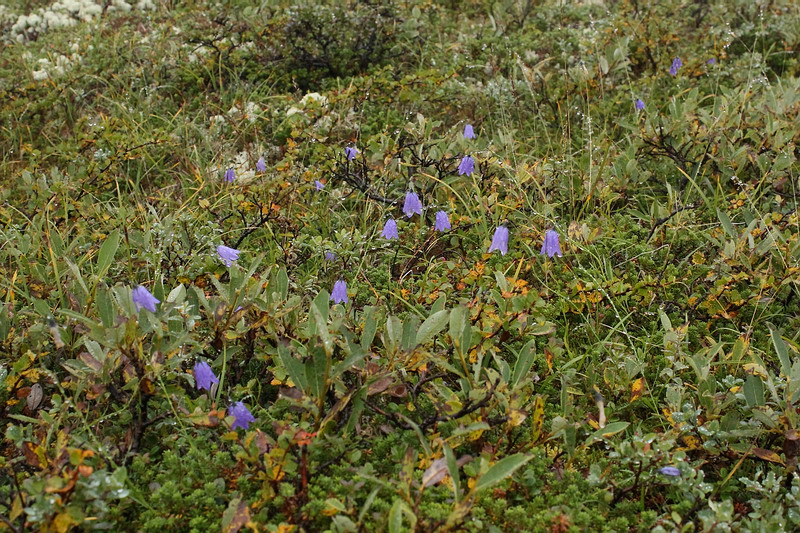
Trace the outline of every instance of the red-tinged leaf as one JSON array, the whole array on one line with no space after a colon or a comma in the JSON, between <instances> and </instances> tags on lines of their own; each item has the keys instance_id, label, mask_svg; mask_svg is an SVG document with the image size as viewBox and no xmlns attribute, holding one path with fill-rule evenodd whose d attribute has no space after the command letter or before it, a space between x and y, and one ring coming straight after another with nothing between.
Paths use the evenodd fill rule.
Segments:
<instances>
[{"instance_id":1,"label":"red-tinged leaf","mask_svg":"<svg viewBox=\"0 0 800 533\"><path fill-rule=\"evenodd\" d=\"M239 498L236 498L231 501L222 518L222 529L223 533L236 533L250 521L249 506Z\"/></svg>"},{"instance_id":2,"label":"red-tinged leaf","mask_svg":"<svg viewBox=\"0 0 800 533\"><path fill-rule=\"evenodd\" d=\"M783 465L785 464L783 460L777 453L770 450L765 449L761 448L753 448L752 453L761 459L767 461Z\"/></svg>"}]
</instances>

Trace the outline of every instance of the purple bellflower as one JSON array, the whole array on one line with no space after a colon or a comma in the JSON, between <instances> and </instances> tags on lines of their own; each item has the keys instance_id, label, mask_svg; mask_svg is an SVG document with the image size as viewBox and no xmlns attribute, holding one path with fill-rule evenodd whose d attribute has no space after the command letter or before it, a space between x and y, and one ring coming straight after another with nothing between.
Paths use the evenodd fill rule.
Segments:
<instances>
[{"instance_id":1,"label":"purple bellflower","mask_svg":"<svg viewBox=\"0 0 800 533\"><path fill-rule=\"evenodd\" d=\"M266 170L266 166L265 161L263 157L260 157L256 163L256 170L259 172L265 172Z\"/></svg>"},{"instance_id":2,"label":"purple bellflower","mask_svg":"<svg viewBox=\"0 0 800 533\"><path fill-rule=\"evenodd\" d=\"M452 228L448 216L446 212L441 210L436 213L434 228L437 231L444 232Z\"/></svg>"},{"instance_id":3,"label":"purple bellflower","mask_svg":"<svg viewBox=\"0 0 800 533\"><path fill-rule=\"evenodd\" d=\"M197 388L211 391L212 384L218 384L219 380L215 375L209 364L204 361L198 361L194 367L194 374Z\"/></svg>"},{"instance_id":4,"label":"purple bellflower","mask_svg":"<svg viewBox=\"0 0 800 533\"><path fill-rule=\"evenodd\" d=\"M708 65L712 65L716 64L717 60L717 59L713 57L709 59L708 58L707 63Z\"/></svg>"},{"instance_id":5,"label":"purple bellflower","mask_svg":"<svg viewBox=\"0 0 800 533\"><path fill-rule=\"evenodd\" d=\"M494 251L500 251L501 255L506 255L508 249L509 231L507 227L503 225L496 228L489 250L490 253Z\"/></svg>"},{"instance_id":6,"label":"purple bellflower","mask_svg":"<svg viewBox=\"0 0 800 533\"><path fill-rule=\"evenodd\" d=\"M673 466L665 466L667 467L663 467L658 471L662 474L667 476L676 477L681 475L681 473L679 469Z\"/></svg>"},{"instance_id":7,"label":"purple bellflower","mask_svg":"<svg viewBox=\"0 0 800 533\"><path fill-rule=\"evenodd\" d=\"M475 163L473 158L469 155L465 155L462 159L459 165L458 170L458 175L465 175L469 176L474 170Z\"/></svg>"},{"instance_id":8,"label":"purple bellflower","mask_svg":"<svg viewBox=\"0 0 800 533\"><path fill-rule=\"evenodd\" d=\"M562 257L562 254L559 241L559 236L556 231L551 229L546 231L544 240L540 255L546 255L551 258L555 255Z\"/></svg>"},{"instance_id":9,"label":"purple bellflower","mask_svg":"<svg viewBox=\"0 0 800 533\"><path fill-rule=\"evenodd\" d=\"M143 308L156 313L156 304L161 302L151 294L148 289L140 285L132 290L132 299L135 305L137 311Z\"/></svg>"},{"instance_id":10,"label":"purple bellflower","mask_svg":"<svg viewBox=\"0 0 800 533\"><path fill-rule=\"evenodd\" d=\"M345 148L345 152L347 160L351 161L355 159L359 152L357 148L349 146Z\"/></svg>"},{"instance_id":11,"label":"purple bellflower","mask_svg":"<svg viewBox=\"0 0 800 533\"><path fill-rule=\"evenodd\" d=\"M636 99L635 104L636 111L637 110L643 110L645 109L645 105L644 101L640 99Z\"/></svg>"},{"instance_id":12,"label":"purple bellflower","mask_svg":"<svg viewBox=\"0 0 800 533\"><path fill-rule=\"evenodd\" d=\"M399 239L397 224L395 220L390 218L386 222L382 231L381 236L388 240Z\"/></svg>"},{"instance_id":13,"label":"purple bellflower","mask_svg":"<svg viewBox=\"0 0 800 533\"><path fill-rule=\"evenodd\" d=\"M406 195L404 204L403 209L403 213L409 218L416 214L422 215L422 205L417 193L412 191L408 191Z\"/></svg>"},{"instance_id":14,"label":"purple bellflower","mask_svg":"<svg viewBox=\"0 0 800 533\"><path fill-rule=\"evenodd\" d=\"M342 280L339 280L335 282L330 298L335 303L348 303L347 289L346 282Z\"/></svg>"},{"instance_id":15,"label":"purple bellflower","mask_svg":"<svg viewBox=\"0 0 800 533\"><path fill-rule=\"evenodd\" d=\"M235 178L235 172L233 168L229 168L224 172L224 177L225 181L230 183L234 182Z\"/></svg>"},{"instance_id":16,"label":"purple bellflower","mask_svg":"<svg viewBox=\"0 0 800 533\"><path fill-rule=\"evenodd\" d=\"M333 261L336 259L336 255L332 252L328 251L326 251L324 255L325 259L328 261Z\"/></svg>"},{"instance_id":17,"label":"purple bellflower","mask_svg":"<svg viewBox=\"0 0 800 533\"><path fill-rule=\"evenodd\" d=\"M319 191L323 190L325 186L321 181L317 180L314 181L316 182L314 182L316 190Z\"/></svg>"},{"instance_id":18,"label":"purple bellflower","mask_svg":"<svg viewBox=\"0 0 800 533\"><path fill-rule=\"evenodd\" d=\"M241 251L222 245L218 245L216 249L219 257L226 266L229 267L231 266L233 262L238 260Z\"/></svg>"},{"instance_id":19,"label":"purple bellflower","mask_svg":"<svg viewBox=\"0 0 800 533\"><path fill-rule=\"evenodd\" d=\"M243 402L239 401L231 405L230 410L230 414L234 416L234 421L231 427L234 430L238 428L248 429L250 424L256 420Z\"/></svg>"},{"instance_id":20,"label":"purple bellflower","mask_svg":"<svg viewBox=\"0 0 800 533\"><path fill-rule=\"evenodd\" d=\"M677 75L678 71L683 65L682 61L679 57L675 57L670 68L669 72L673 77Z\"/></svg>"},{"instance_id":21,"label":"purple bellflower","mask_svg":"<svg viewBox=\"0 0 800 533\"><path fill-rule=\"evenodd\" d=\"M463 136L466 139L473 139L476 137L474 131L473 126L470 124L466 124L464 129Z\"/></svg>"}]
</instances>

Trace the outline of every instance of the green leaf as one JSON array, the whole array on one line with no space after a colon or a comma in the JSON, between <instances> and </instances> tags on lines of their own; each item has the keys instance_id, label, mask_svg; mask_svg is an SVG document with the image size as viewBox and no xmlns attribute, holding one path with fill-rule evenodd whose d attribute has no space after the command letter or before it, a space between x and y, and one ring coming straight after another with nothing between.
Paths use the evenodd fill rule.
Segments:
<instances>
[{"instance_id":1,"label":"green leaf","mask_svg":"<svg viewBox=\"0 0 800 533\"><path fill-rule=\"evenodd\" d=\"M723 228L728 235L735 240L738 240L739 236L734 227L728 215L723 211L717 208L717 215L720 222Z\"/></svg>"},{"instance_id":2,"label":"green leaf","mask_svg":"<svg viewBox=\"0 0 800 533\"><path fill-rule=\"evenodd\" d=\"M305 393L308 393L308 383L306 379L306 374L305 369L301 362L294 356L288 346L279 340L278 343L278 350L279 358L285 370L295 386Z\"/></svg>"},{"instance_id":3,"label":"green leaf","mask_svg":"<svg viewBox=\"0 0 800 533\"><path fill-rule=\"evenodd\" d=\"M360 341L361 347L365 352L369 348L373 341L377 330L377 321L375 317L375 307L367 307L365 310L365 322Z\"/></svg>"},{"instance_id":4,"label":"green leaf","mask_svg":"<svg viewBox=\"0 0 800 533\"><path fill-rule=\"evenodd\" d=\"M388 523L389 521L388 528L389 533L402 533L405 531L413 531L416 525L417 519L413 512L404 501L397 499L394 502L389 512ZM404 530L402 529L403 521L403 515L406 515L410 523L408 529Z\"/></svg>"},{"instance_id":5,"label":"green leaf","mask_svg":"<svg viewBox=\"0 0 800 533\"><path fill-rule=\"evenodd\" d=\"M786 376L790 375L792 365L788 353L788 349L786 343L781 337L774 325L770 323L766 323L770 331L772 342L781 364L781 373Z\"/></svg>"},{"instance_id":6,"label":"green leaf","mask_svg":"<svg viewBox=\"0 0 800 533\"><path fill-rule=\"evenodd\" d=\"M514 473L518 469L530 460L533 456L529 456L519 453L504 458L496 463L484 474L477 480L474 489L475 492L488 488L499 483Z\"/></svg>"},{"instance_id":7,"label":"green leaf","mask_svg":"<svg viewBox=\"0 0 800 533\"><path fill-rule=\"evenodd\" d=\"M760 378L750 373L747 378L743 387L743 391L748 407L762 406L765 405L764 389L763 384Z\"/></svg>"},{"instance_id":8,"label":"green leaf","mask_svg":"<svg viewBox=\"0 0 800 533\"><path fill-rule=\"evenodd\" d=\"M442 310L432 314L422 323L417 332L416 339L417 346L423 344L429 341L447 325L449 318L449 310Z\"/></svg>"},{"instance_id":9,"label":"green leaf","mask_svg":"<svg viewBox=\"0 0 800 533\"><path fill-rule=\"evenodd\" d=\"M316 326L315 331L316 335L318 335L322 342L326 353L331 355L333 351L333 339L328 328L327 320L323 313L316 304L316 301L311 307L311 316Z\"/></svg>"},{"instance_id":10,"label":"green leaf","mask_svg":"<svg viewBox=\"0 0 800 533\"><path fill-rule=\"evenodd\" d=\"M119 230L113 230L106 238L100 248L98 255L95 274L98 278L102 278L107 272L113 262L116 253L120 243L120 234Z\"/></svg>"},{"instance_id":11,"label":"green leaf","mask_svg":"<svg viewBox=\"0 0 800 533\"><path fill-rule=\"evenodd\" d=\"M535 347L535 342L532 338L528 343L526 343L520 351L514 366L514 369L510 385L512 390L516 388L524 377L527 375L531 368L533 363L533 354Z\"/></svg>"},{"instance_id":12,"label":"green leaf","mask_svg":"<svg viewBox=\"0 0 800 533\"><path fill-rule=\"evenodd\" d=\"M587 443L590 443L596 439L599 440L610 437L625 430L630 424L629 422L614 422L609 424L604 427L599 429L587 439Z\"/></svg>"},{"instance_id":13,"label":"green leaf","mask_svg":"<svg viewBox=\"0 0 800 533\"><path fill-rule=\"evenodd\" d=\"M453 483L454 498L455 502L459 500L461 491L460 486L459 473L457 461L451 448L445 443L443 447L443 451L447 462L448 471Z\"/></svg>"}]
</instances>

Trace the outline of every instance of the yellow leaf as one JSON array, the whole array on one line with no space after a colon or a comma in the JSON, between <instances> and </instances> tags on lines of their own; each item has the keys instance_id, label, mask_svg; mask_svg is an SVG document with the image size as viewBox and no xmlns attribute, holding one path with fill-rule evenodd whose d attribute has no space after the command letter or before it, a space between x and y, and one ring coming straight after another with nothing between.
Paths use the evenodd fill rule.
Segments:
<instances>
[{"instance_id":1,"label":"yellow leaf","mask_svg":"<svg viewBox=\"0 0 800 533\"><path fill-rule=\"evenodd\" d=\"M531 442L537 442L541 435L544 422L544 399L542 395L537 395L534 404L532 418L532 435Z\"/></svg>"},{"instance_id":2,"label":"yellow leaf","mask_svg":"<svg viewBox=\"0 0 800 533\"><path fill-rule=\"evenodd\" d=\"M631 388L631 393L630 402L633 402L641 398L644 390L644 378L640 377L632 383Z\"/></svg>"},{"instance_id":3,"label":"yellow leaf","mask_svg":"<svg viewBox=\"0 0 800 533\"><path fill-rule=\"evenodd\" d=\"M685 445L689 449L699 449L701 444L699 439L697 437L689 435L683 436L683 441Z\"/></svg>"},{"instance_id":4,"label":"yellow leaf","mask_svg":"<svg viewBox=\"0 0 800 533\"><path fill-rule=\"evenodd\" d=\"M58 533L65 533L69 531L73 526L79 524L74 519L74 518L67 513L61 513L57 515L53 522L53 526Z\"/></svg>"},{"instance_id":5,"label":"yellow leaf","mask_svg":"<svg viewBox=\"0 0 800 533\"><path fill-rule=\"evenodd\" d=\"M768 375L766 369L762 366L756 363L747 363L743 365L743 367L746 373L756 375L763 378L768 379Z\"/></svg>"}]
</instances>

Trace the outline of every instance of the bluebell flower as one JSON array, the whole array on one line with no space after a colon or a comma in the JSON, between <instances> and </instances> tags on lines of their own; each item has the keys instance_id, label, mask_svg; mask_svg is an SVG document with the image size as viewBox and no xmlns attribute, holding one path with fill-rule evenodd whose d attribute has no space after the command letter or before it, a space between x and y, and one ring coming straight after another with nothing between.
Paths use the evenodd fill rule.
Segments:
<instances>
[{"instance_id":1,"label":"bluebell flower","mask_svg":"<svg viewBox=\"0 0 800 533\"><path fill-rule=\"evenodd\" d=\"M417 193L412 191L408 191L406 195L403 209L403 213L409 218L416 214L422 215L422 205Z\"/></svg>"},{"instance_id":2,"label":"bluebell flower","mask_svg":"<svg viewBox=\"0 0 800 533\"><path fill-rule=\"evenodd\" d=\"M203 361L198 361L194 367L194 374L197 388L211 391L212 384L218 384L219 380L215 375L209 364Z\"/></svg>"},{"instance_id":3,"label":"bluebell flower","mask_svg":"<svg viewBox=\"0 0 800 533\"><path fill-rule=\"evenodd\" d=\"M667 466L660 469L659 468L659 472L664 475L674 477L680 476L681 474L680 470L678 468L671 466Z\"/></svg>"},{"instance_id":4,"label":"bluebell flower","mask_svg":"<svg viewBox=\"0 0 800 533\"><path fill-rule=\"evenodd\" d=\"M675 57L670 68L669 72L673 77L677 75L678 71L683 65L682 61L679 57Z\"/></svg>"},{"instance_id":5,"label":"bluebell flower","mask_svg":"<svg viewBox=\"0 0 800 533\"><path fill-rule=\"evenodd\" d=\"M315 180L315 187L317 191L319 191L323 190L325 186L321 181L317 180Z\"/></svg>"},{"instance_id":6,"label":"bluebell flower","mask_svg":"<svg viewBox=\"0 0 800 533\"><path fill-rule=\"evenodd\" d=\"M233 262L238 260L241 251L222 245L218 245L216 249L219 257L226 266L229 267L231 266Z\"/></svg>"},{"instance_id":7,"label":"bluebell flower","mask_svg":"<svg viewBox=\"0 0 800 533\"><path fill-rule=\"evenodd\" d=\"M386 222L382 231L381 236L388 240L395 239L399 239L397 224L395 220L390 218Z\"/></svg>"},{"instance_id":8,"label":"bluebell flower","mask_svg":"<svg viewBox=\"0 0 800 533\"><path fill-rule=\"evenodd\" d=\"M635 104L635 108L638 110L643 110L645 109L645 105L644 101L640 99L636 99Z\"/></svg>"},{"instance_id":9,"label":"bluebell flower","mask_svg":"<svg viewBox=\"0 0 800 533\"><path fill-rule=\"evenodd\" d=\"M554 230L551 229L546 231L544 240L540 255L546 255L551 258L555 255L562 257L562 253L560 248L559 237L558 233Z\"/></svg>"},{"instance_id":10,"label":"bluebell flower","mask_svg":"<svg viewBox=\"0 0 800 533\"><path fill-rule=\"evenodd\" d=\"M440 209L436 214L434 229L437 231L444 232L452 228L448 216L446 212Z\"/></svg>"},{"instance_id":11,"label":"bluebell flower","mask_svg":"<svg viewBox=\"0 0 800 533\"><path fill-rule=\"evenodd\" d=\"M464 129L463 136L466 139L473 139L476 137L474 131L473 126L470 124L466 124Z\"/></svg>"},{"instance_id":12,"label":"bluebell flower","mask_svg":"<svg viewBox=\"0 0 800 533\"><path fill-rule=\"evenodd\" d=\"M224 176L224 178L226 182L234 182L235 178L235 172L233 168L229 168L225 171Z\"/></svg>"},{"instance_id":13,"label":"bluebell flower","mask_svg":"<svg viewBox=\"0 0 800 533\"><path fill-rule=\"evenodd\" d=\"M490 253L494 251L500 251L501 255L506 255L508 249L509 231L507 227L503 225L496 228L489 250Z\"/></svg>"},{"instance_id":14,"label":"bluebell flower","mask_svg":"<svg viewBox=\"0 0 800 533\"><path fill-rule=\"evenodd\" d=\"M324 255L325 259L328 261L333 261L336 259L336 255L332 252L328 251L326 251Z\"/></svg>"},{"instance_id":15,"label":"bluebell flower","mask_svg":"<svg viewBox=\"0 0 800 533\"><path fill-rule=\"evenodd\" d=\"M266 166L265 161L263 157L260 157L256 163L256 170L259 172L265 172L266 170Z\"/></svg>"},{"instance_id":16,"label":"bluebell flower","mask_svg":"<svg viewBox=\"0 0 800 533\"><path fill-rule=\"evenodd\" d=\"M132 299L138 312L142 308L146 309L152 312L156 312L156 304L161 302L151 294L148 289L140 285L132 290Z\"/></svg>"},{"instance_id":17,"label":"bluebell flower","mask_svg":"<svg viewBox=\"0 0 800 533\"><path fill-rule=\"evenodd\" d=\"M469 155L465 155L462 159L459 165L458 170L458 175L465 175L469 176L474 171L474 167L475 163L473 158Z\"/></svg>"},{"instance_id":18,"label":"bluebell flower","mask_svg":"<svg viewBox=\"0 0 800 533\"><path fill-rule=\"evenodd\" d=\"M707 64L712 65L716 64L717 60L717 59L713 57L709 59L708 58Z\"/></svg>"},{"instance_id":19,"label":"bluebell flower","mask_svg":"<svg viewBox=\"0 0 800 533\"><path fill-rule=\"evenodd\" d=\"M355 159L359 151L356 147L346 147L345 150L345 155L346 153L347 160L351 161Z\"/></svg>"},{"instance_id":20,"label":"bluebell flower","mask_svg":"<svg viewBox=\"0 0 800 533\"><path fill-rule=\"evenodd\" d=\"M342 280L339 280L335 282L332 292L331 291L330 300L334 301L334 303L348 303L347 289L346 282Z\"/></svg>"},{"instance_id":21,"label":"bluebell flower","mask_svg":"<svg viewBox=\"0 0 800 533\"><path fill-rule=\"evenodd\" d=\"M241 400L231 405L230 410L230 414L234 416L234 421L231 427L234 430L238 428L248 429L250 424L256 420L248 409Z\"/></svg>"}]
</instances>

